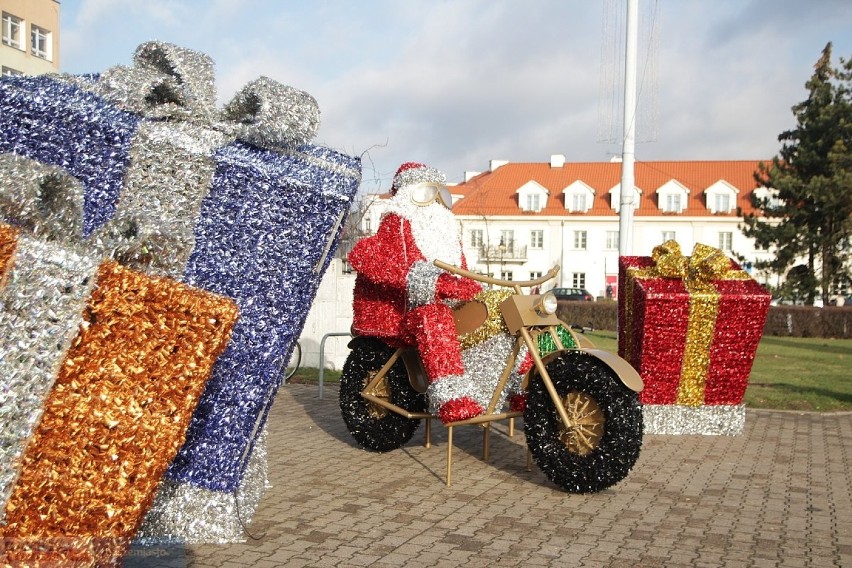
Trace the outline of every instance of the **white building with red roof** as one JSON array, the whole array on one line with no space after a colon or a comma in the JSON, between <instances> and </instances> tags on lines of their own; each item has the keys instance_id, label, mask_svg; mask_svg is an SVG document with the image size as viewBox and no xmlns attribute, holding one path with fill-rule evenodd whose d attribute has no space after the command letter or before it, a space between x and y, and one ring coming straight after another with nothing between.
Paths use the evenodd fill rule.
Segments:
<instances>
[{"instance_id":1,"label":"white building with red roof","mask_svg":"<svg viewBox=\"0 0 852 568\"><path fill-rule=\"evenodd\" d=\"M583 287L596 297L606 297L607 286L612 286L613 297L617 294L618 244L621 165L619 161L570 163L560 154L543 163L515 163L492 159L486 172L466 172L465 181L450 187L469 269L515 281L533 279L558 264L562 269L556 281L544 287ZM668 161L636 162L633 255L649 256L654 246L672 238L678 241L684 254L690 254L696 242L723 249L729 256L752 262L771 258L771 252L755 249L754 242L741 233L742 216L755 211L751 204L752 193L765 198L771 191L757 186L754 177L759 160L727 161ZM327 343L323 334L349 331L352 320L352 291L355 276L343 260L336 260L324 278L301 337L303 365L318 366L324 345L323 363L340 369L348 353L346 337L331 337ZM376 231L388 200L374 194L363 201L369 203L360 220L360 234L369 235ZM761 283L778 284L774 276L753 271L753 276Z\"/></svg>"},{"instance_id":2,"label":"white building with red roof","mask_svg":"<svg viewBox=\"0 0 852 568\"><path fill-rule=\"evenodd\" d=\"M557 264L563 269L552 287L583 287L596 297L605 297L608 287L617 295L619 210L621 171L620 161L568 163L563 155L553 155L547 163L515 163L492 159L486 172L466 172L465 181L450 188L456 199L453 210L459 220L465 255L471 270L514 281L536 278ZM766 196L769 190L758 187L754 177L759 160L733 160L729 161L652 161L635 163L633 255L650 255L653 247L669 239L676 239L686 255L697 242L716 247L747 263L770 258L770 252L756 249L753 241L740 231L743 215L754 212L751 195ZM364 218L375 231L382 211L380 199ZM752 273L759 282L776 284L770 274Z\"/></svg>"}]
</instances>

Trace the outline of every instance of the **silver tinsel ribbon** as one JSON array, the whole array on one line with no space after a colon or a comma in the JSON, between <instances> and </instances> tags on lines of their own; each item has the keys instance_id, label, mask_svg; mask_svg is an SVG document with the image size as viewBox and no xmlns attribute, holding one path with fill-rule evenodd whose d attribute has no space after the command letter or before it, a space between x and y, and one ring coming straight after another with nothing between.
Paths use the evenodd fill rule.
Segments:
<instances>
[{"instance_id":1,"label":"silver tinsel ribbon","mask_svg":"<svg viewBox=\"0 0 852 568\"><path fill-rule=\"evenodd\" d=\"M183 483L177 483L163 479L154 502L137 534L137 541L144 546L176 540L192 544L203 543L221 544L245 542L245 526L252 518L265 489L269 488L267 450L268 434L265 426L261 431L250 458L245 474L237 491L233 493L214 491Z\"/></svg>"},{"instance_id":2,"label":"silver tinsel ribbon","mask_svg":"<svg viewBox=\"0 0 852 568\"><path fill-rule=\"evenodd\" d=\"M83 88L88 89L125 110L152 119L176 119L199 123L265 149L288 152L316 137L320 121L320 111L316 100L308 93L279 83L266 77L261 77L244 86L221 111L216 111L213 63L211 58L205 54L164 42L153 41L144 43L137 48L132 67L116 66L103 73L97 81L93 82L70 79Z\"/></svg>"},{"instance_id":3,"label":"silver tinsel ribbon","mask_svg":"<svg viewBox=\"0 0 852 568\"><path fill-rule=\"evenodd\" d=\"M127 266L158 275L180 278L194 246L193 226L216 170L213 152L238 138L259 147L281 152L290 152L315 137L319 124L319 108L315 100L307 93L262 77L246 85L221 112L216 111L213 63L208 55L162 42L146 42L136 50L133 67L118 66L106 71L95 83L77 82L120 108L156 121L141 122L136 132L124 185L115 216L96 234L99 250Z\"/></svg>"},{"instance_id":4,"label":"silver tinsel ribbon","mask_svg":"<svg viewBox=\"0 0 852 568\"><path fill-rule=\"evenodd\" d=\"M93 257L75 252L55 243L47 243L22 234L19 238L15 261L9 281L0 292L0 385L0 512L4 512L13 486L20 472L20 460L42 414L45 401L54 383L58 369L82 321L82 313L94 282L98 263Z\"/></svg>"},{"instance_id":5,"label":"silver tinsel ribbon","mask_svg":"<svg viewBox=\"0 0 852 568\"><path fill-rule=\"evenodd\" d=\"M122 193L117 204L116 215L95 233L94 239L99 250L127 266L156 275L180 278L194 246L194 225L216 169L212 153L228 139L221 133L190 123L141 122L136 132Z\"/></svg>"},{"instance_id":6,"label":"silver tinsel ribbon","mask_svg":"<svg viewBox=\"0 0 852 568\"><path fill-rule=\"evenodd\" d=\"M0 153L0 220L7 219L28 233L41 239L73 245L83 240L83 224L84 190L81 183L62 168L43 164L31 159L11 154Z\"/></svg>"},{"instance_id":7,"label":"silver tinsel ribbon","mask_svg":"<svg viewBox=\"0 0 852 568\"><path fill-rule=\"evenodd\" d=\"M514 346L514 337L506 333L500 333L462 351L462 357L465 371L463 375L446 377L429 385L428 392L430 412L437 413L441 406L450 400L468 396L476 401L483 409L488 407L507 360ZM520 392L521 375L513 370L495 408L495 413L501 413L510 394Z\"/></svg>"},{"instance_id":8,"label":"silver tinsel ribbon","mask_svg":"<svg viewBox=\"0 0 852 568\"><path fill-rule=\"evenodd\" d=\"M435 296L438 278L444 271L428 261L417 261L412 265L407 277L407 292L409 308L413 308L435 302Z\"/></svg>"},{"instance_id":9,"label":"silver tinsel ribbon","mask_svg":"<svg viewBox=\"0 0 852 568\"><path fill-rule=\"evenodd\" d=\"M745 421L745 405L707 405L696 407L680 405L643 405L644 434L678 435L741 435L744 429Z\"/></svg>"}]
</instances>

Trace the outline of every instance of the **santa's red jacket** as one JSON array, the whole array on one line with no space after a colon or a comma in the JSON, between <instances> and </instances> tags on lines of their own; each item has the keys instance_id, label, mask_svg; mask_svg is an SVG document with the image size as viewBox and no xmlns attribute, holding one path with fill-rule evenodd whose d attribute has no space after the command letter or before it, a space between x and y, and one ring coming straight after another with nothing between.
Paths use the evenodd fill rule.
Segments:
<instances>
[{"instance_id":1,"label":"santa's red jacket","mask_svg":"<svg viewBox=\"0 0 852 568\"><path fill-rule=\"evenodd\" d=\"M353 328L357 333L381 338L391 346L416 345L416 338L405 329L404 318L409 309L407 293L407 282L409 271L415 263L426 259L415 242L409 221L394 213L388 213L382 219L377 234L360 240L348 256L349 263L357 272L353 303ZM438 279L436 285L436 301L445 299L470 300L482 289L475 281L465 278L459 278L444 272ZM462 254L461 265L466 269L466 262Z\"/></svg>"}]
</instances>

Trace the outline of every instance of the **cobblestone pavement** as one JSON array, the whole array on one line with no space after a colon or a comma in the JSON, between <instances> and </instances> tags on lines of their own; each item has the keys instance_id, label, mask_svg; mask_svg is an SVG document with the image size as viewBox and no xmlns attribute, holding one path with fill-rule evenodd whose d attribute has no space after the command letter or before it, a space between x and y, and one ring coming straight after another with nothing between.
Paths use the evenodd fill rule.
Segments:
<instances>
[{"instance_id":1,"label":"cobblestone pavement","mask_svg":"<svg viewBox=\"0 0 852 568\"><path fill-rule=\"evenodd\" d=\"M738 436L646 436L640 460L627 479L609 490L593 495L571 495L559 490L536 469L527 472L522 423L510 439L505 423L493 426L489 463L481 460L481 430L476 427L456 428L452 487L445 486L447 430L434 424L432 448L424 448L422 428L406 447L383 455L357 448L340 419L335 389L327 387L321 400L314 385L287 385L281 389L269 419L269 488L247 530L253 535L240 545L186 545L183 561L194 567L236 566L269 567L329 566L419 567L438 566L739 567L852 566L852 413L819 414L747 410L745 434Z\"/></svg>"}]
</instances>

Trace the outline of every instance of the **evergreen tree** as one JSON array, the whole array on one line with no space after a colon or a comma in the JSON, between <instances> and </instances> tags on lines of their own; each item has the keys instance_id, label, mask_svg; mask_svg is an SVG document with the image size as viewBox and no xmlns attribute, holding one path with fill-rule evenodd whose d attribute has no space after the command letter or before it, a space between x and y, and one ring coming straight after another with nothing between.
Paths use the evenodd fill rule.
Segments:
<instances>
[{"instance_id":1,"label":"evergreen tree","mask_svg":"<svg viewBox=\"0 0 852 568\"><path fill-rule=\"evenodd\" d=\"M840 60L840 69L831 66L831 43L828 42L815 66L815 72L806 85L809 97L791 108L798 122L796 128L781 133L777 139L783 144L780 153L769 164L761 163L754 177L759 185L777 192L775 196L762 199L752 198L754 205L763 212L761 216L749 215L744 218L743 234L755 238L757 246L773 249L776 253L774 260L756 264L758 268L769 268L778 273L783 273L799 259L804 259L806 264L795 266L788 274L790 293L811 305L818 292L827 306L831 292L850 283L849 249L852 232L852 61Z\"/></svg>"}]
</instances>

